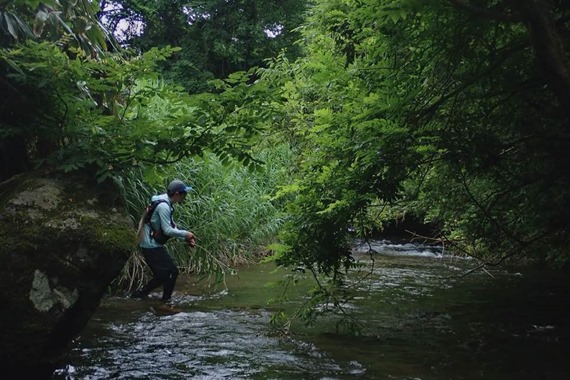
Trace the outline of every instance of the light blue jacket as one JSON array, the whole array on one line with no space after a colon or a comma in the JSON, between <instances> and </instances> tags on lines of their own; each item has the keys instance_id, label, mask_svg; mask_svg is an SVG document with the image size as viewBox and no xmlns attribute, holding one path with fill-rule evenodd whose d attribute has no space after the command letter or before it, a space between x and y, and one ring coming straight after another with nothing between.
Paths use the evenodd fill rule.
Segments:
<instances>
[{"instance_id":1,"label":"light blue jacket","mask_svg":"<svg viewBox=\"0 0 570 380\"><path fill-rule=\"evenodd\" d=\"M154 229L157 230L162 227L163 231L166 235L184 240L185 236L187 235L188 231L176 228L171 226L171 215L173 210L171 202L167 194L154 195L151 200L153 201L161 199L167 200L166 202L162 202L157 205L151 217L151 223ZM141 248L152 248L163 247L164 245L156 242L150 235L150 226L144 224L143 236L139 244Z\"/></svg>"}]
</instances>

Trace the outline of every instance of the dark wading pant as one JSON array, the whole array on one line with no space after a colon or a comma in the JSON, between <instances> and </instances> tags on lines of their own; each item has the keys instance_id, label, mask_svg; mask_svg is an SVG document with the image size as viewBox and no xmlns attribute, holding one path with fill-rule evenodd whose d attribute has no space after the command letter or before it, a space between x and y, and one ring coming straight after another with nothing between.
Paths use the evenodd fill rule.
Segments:
<instances>
[{"instance_id":1,"label":"dark wading pant","mask_svg":"<svg viewBox=\"0 0 570 380\"><path fill-rule=\"evenodd\" d=\"M166 301L170 299L173 292L174 288L179 272L173 260L164 247L160 247L150 249L142 248L142 253L147 264L153 273L153 278L139 291L146 295L156 288L162 285L163 287L163 291L162 300Z\"/></svg>"}]
</instances>

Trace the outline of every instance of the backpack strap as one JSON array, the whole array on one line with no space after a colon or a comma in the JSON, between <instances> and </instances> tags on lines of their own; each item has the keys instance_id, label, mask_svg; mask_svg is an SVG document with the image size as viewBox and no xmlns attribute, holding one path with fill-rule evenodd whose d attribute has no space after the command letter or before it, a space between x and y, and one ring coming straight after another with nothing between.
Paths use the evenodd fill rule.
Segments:
<instances>
[{"instance_id":1,"label":"backpack strap","mask_svg":"<svg viewBox=\"0 0 570 380\"><path fill-rule=\"evenodd\" d=\"M160 203L166 202L168 201L164 199L160 199L151 202L147 207L147 211L144 219L144 223L148 225L150 229L149 232L151 239L154 239L157 243L163 244L167 242L171 237L165 234L160 226L157 231L153 226L151 222L151 218L156 208ZM172 215L173 211L173 207L171 205L170 210L170 221L171 227L175 227Z\"/></svg>"},{"instance_id":2,"label":"backpack strap","mask_svg":"<svg viewBox=\"0 0 570 380\"><path fill-rule=\"evenodd\" d=\"M138 224L137 235L137 244L140 244L143 238L144 224L148 225L150 229L150 235L152 239L154 229L150 222L152 215L158 204L162 202L166 202L166 200L156 200L147 205L140 219Z\"/></svg>"}]
</instances>

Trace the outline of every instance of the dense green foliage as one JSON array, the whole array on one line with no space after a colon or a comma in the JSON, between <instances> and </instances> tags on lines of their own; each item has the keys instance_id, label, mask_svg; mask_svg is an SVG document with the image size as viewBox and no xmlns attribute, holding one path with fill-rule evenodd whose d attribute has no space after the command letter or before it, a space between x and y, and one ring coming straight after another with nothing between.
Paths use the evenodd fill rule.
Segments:
<instances>
[{"instance_id":1,"label":"dense green foliage","mask_svg":"<svg viewBox=\"0 0 570 380\"><path fill-rule=\"evenodd\" d=\"M119 0L103 2L101 15L111 30L117 31L121 30L122 43L137 51L147 51L153 47L176 46L182 49L160 65L160 71L167 78L184 87L191 93L202 92L210 89L208 81L214 78L221 79L237 71L247 71L253 67L262 66L264 59L276 56L282 49L288 49L288 56L296 56L298 50L293 44L298 37L294 30L302 22L302 15L307 2L300 0L281 0L277 1L257 0L151 0Z\"/></svg>"},{"instance_id":2,"label":"dense green foliage","mask_svg":"<svg viewBox=\"0 0 570 380\"><path fill-rule=\"evenodd\" d=\"M67 40L73 26L70 22L77 21L76 12L69 11L67 2L62 2L66 11L59 15L69 15L70 20L60 21L64 26L59 39L55 38L58 30L47 36L17 44L15 39L7 41L0 51L1 91L3 95L0 107L3 167L0 178L6 178L16 173L46 164L66 171L82 169L93 170L100 179L120 174L123 170L146 164L167 164L211 150L226 160L231 156L246 164L252 163L248 150L261 125L270 115L266 96L256 96L256 92L264 89L248 87L248 82L255 73L255 69L210 82L211 93L202 93L192 97L179 86L163 82L156 70L159 65L181 49L168 46L150 49L142 54L128 58L128 54L104 52L100 33L93 32L83 37L95 41L84 50L61 43ZM18 4L29 6L18 20L25 20L37 2L25 1ZM98 7L76 7L92 18ZM8 2L2 16L10 14L12 2ZM93 55L93 46L98 46L99 54ZM97 29L97 23L91 23L89 29Z\"/></svg>"},{"instance_id":3,"label":"dense green foliage","mask_svg":"<svg viewBox=\"0 0 570 380\"><path fill-rule=\"evenodd\" d=\"M155 63L171 53L172 49L152 50L135 59L127 61L115 56L92 60L77 58L72 59L52 44L31 42L16 49L0 50L6 75L3 84L4 97L0 110L2 118L2 137L11 142L3 147L27 169L44 163L62 170L93 169L100 179L140 165L173 163L185 157L202 154L207 149L215 150L222 157L232 156L247 164L251 162L247 149L249 139L256 134L256 127L267 115L267 109L261 107L256 111L247 95L253 91L243 84L247 76L236 75L229 79L231 87L222 82L217 85L221 94L204 94L192 98L177 87L163 83L152 69ZM235 111L248 103L247 111ZM255 103L265 100L254 98ZM230 116L224 109L232 110Z\"/></svg>"},{"instance_id":4,"label":"dense green foliage","mask_svg":"<svg viewBox=\"0 0 570 380\"><path fill-rule=\"evenodd\" d=\"M432 237L490 263L516 257L539 261L564 262L568 257L568 210L570 199L568 170L569 158L568 63L569 11L564 2L540 2L522 1L516 5L493 1L466 2L370 1L318 1L304 29L307 57L292 63L285 59L277 60L267 75L282 88L288 121L285 127L299 149L301 175L296 185L289 188L296 195L290 209L292 217L283 240L289 245L279 260L284 264L304 263L331 274L352 263L348 227L353 225L364 237L374 228L382 229L382 220L397 213L411 213L444 224L440 234Z\"/></svg>"}]
</instances>

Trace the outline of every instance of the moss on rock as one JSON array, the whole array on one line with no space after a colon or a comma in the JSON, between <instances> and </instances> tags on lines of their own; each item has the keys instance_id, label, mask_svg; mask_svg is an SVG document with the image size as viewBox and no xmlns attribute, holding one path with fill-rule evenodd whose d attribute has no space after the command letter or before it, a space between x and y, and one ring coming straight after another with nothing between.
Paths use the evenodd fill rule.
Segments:
<instances>
[{"instance_id":1,"label":"moss on rock","mask_svg":"<svg viewBox=\"0 0 570 380\"><path fill-rule=\"evenodd\" d=\"M98 186L82 177L52 178L27 176L16 179L16 183L3 184L0 199L0 257L3 264L0 270L0 301L4 307L0 317L0 328L3 338L0 348L0 356L3 366L48 366L56 361L70 340L81 331L97 307L102 296L109 285L120 272L135 246L134 228L112 187Z\"/></svg>"}]
</instances>

